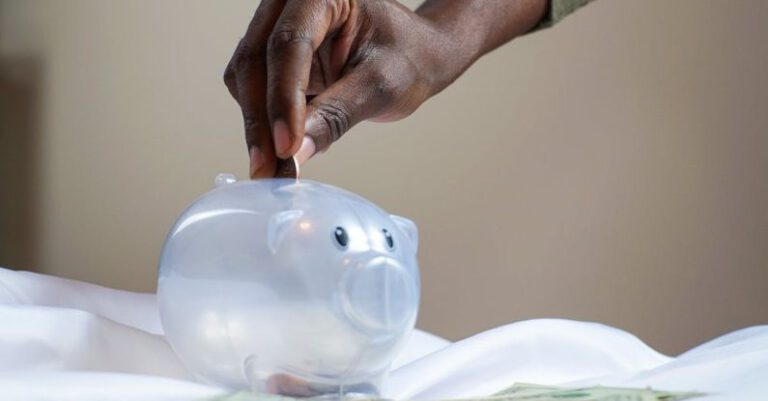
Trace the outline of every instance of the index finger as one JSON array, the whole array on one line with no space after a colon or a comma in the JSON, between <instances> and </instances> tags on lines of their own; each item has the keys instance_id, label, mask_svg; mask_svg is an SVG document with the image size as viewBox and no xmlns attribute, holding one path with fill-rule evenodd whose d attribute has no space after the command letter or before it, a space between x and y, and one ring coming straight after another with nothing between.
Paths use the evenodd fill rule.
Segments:
<instances>
[{"instance_id":1,"label":"index finger","mask_svg":"<svg viewBox=\"0 0 768 401\"><path fill-rule=\"evenodd\" d=\"M304 123L306 108L306 93L314 53L323 41L333 24L344 20L344 10L335 9L331 4L348 4L348 2L289 0L283 9L270 37L267 50L267 107L276 154L282 158L288 158L297 152L304 134Z\"/></svg>"}]
</instances>

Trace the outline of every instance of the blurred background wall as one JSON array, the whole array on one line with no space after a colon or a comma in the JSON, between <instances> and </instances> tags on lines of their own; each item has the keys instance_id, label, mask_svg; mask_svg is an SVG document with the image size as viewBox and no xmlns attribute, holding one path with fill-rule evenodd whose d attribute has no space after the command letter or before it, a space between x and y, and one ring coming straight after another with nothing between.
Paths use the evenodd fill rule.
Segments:
<instances>
[{"instance_id":1,"label":"blurred background wall","mask_svg":"<svg viewBox=\"0 0 768 401\"><path fill-rule=\"evenodd\" d=\"M419 223L424 295L419 327L455 340L501 324L535 317L560 317L597 321L626 329L663 352L676 353L730 330L768 322L768 47L768 2L697 0L602 0L574 14L555 28L520 39L481 60L454 85L402 122L390 124L364 123L303 169L304 176L344 187ZM0 0L1 142L0 264L133 290L154 291L157 258L167 230L183 207L209 188L218 171L246 176L247 162L239 111L221 81L222 71L255 8L257 1L202 1Z\"/></svg>"}]
</instances>

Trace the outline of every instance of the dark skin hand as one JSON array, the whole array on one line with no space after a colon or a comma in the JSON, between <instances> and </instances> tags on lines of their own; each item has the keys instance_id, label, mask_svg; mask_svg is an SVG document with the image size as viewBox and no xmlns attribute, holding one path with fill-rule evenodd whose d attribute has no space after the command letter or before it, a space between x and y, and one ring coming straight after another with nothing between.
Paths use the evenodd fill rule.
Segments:
<instances>
[{"instance_id":1,"label":"dark skin hand","mask_svg":"<svg viewBox=\"0 0 768 401\"><path fill-rule=\"evenodd\" d=\"M226 69L224 80L230 92L242 109L250 161L250 178L271 177L275 175L276 159L294 156L302 163L319 151L323 151L354 125L364 120L393 121L406 117L432 96L438 93L454 81L481 56L535 27L547 10L548 0L429 0L414 12L393 0L263 0Z\"/></svg>"}]
</instances>

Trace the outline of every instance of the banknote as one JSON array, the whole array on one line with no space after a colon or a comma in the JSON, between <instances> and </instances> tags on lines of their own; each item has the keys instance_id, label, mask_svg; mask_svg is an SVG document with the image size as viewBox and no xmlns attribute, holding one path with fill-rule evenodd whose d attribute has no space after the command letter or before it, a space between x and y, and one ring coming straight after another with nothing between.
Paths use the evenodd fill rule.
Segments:
<instances>
[{"instance_id":1,"label":"banknote","mask_svg":"<svg viewBox=\"0 0 768 401\"><path fill-rule=\"evenodd\" d=\"M630 388L597 386L578 388L573 388L523 383L516 384L490 397L481 397L485 401L561 401L565 400L574 401L673 401L690 399L703 396L703 393L693 392L673 392L647 388ZM480 401L480 398L474 399Z\"/></svg>"},{"instance_id":2,"label":"banknote","mask_svg":"<svg viewBox=\"0 0 768 401\"><path fill-rule=\"evenodd\" d=\"M493 395L481 397L460 398L437 400L432 401L670 401L687 400L703 396L706 394L695 392L673 392L647 388L630 388L597 386L578 388L574 388L524 383L517 383L512 386ZM273 395L242 392L218 397L204 401L298 401L307 399L295 398ZM344 397L334 397L326 395L321 397L314 397L319 400L344 400ZM349 398L355 401L393 401L382 399L373 399Z\"/></svg>"}]
</instances>

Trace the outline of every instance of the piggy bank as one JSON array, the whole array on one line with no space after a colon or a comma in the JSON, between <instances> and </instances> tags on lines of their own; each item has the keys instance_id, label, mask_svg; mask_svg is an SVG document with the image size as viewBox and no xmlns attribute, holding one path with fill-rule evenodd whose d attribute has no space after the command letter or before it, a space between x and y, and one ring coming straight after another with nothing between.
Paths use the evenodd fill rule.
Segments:
<instances>
[{"instance_id":1,"label":"piggy bank","mask_svg":"<svg viewBox=\"0 0 768 401\"><path fill-rule=\"evenodd\" d=\"M417 261L417 228L410 220L389 214L367 200L339 188L307 180L275 179L236 182L232 179L218 177L220 184L186 209L168 234L159 264L158 299L162 324L171 347L191 372L201 380L226 387L293 396L312 396L331 394L377 396L392 361L415 325L419 300L419 275Z\"/></svg>"}]
</instances>

